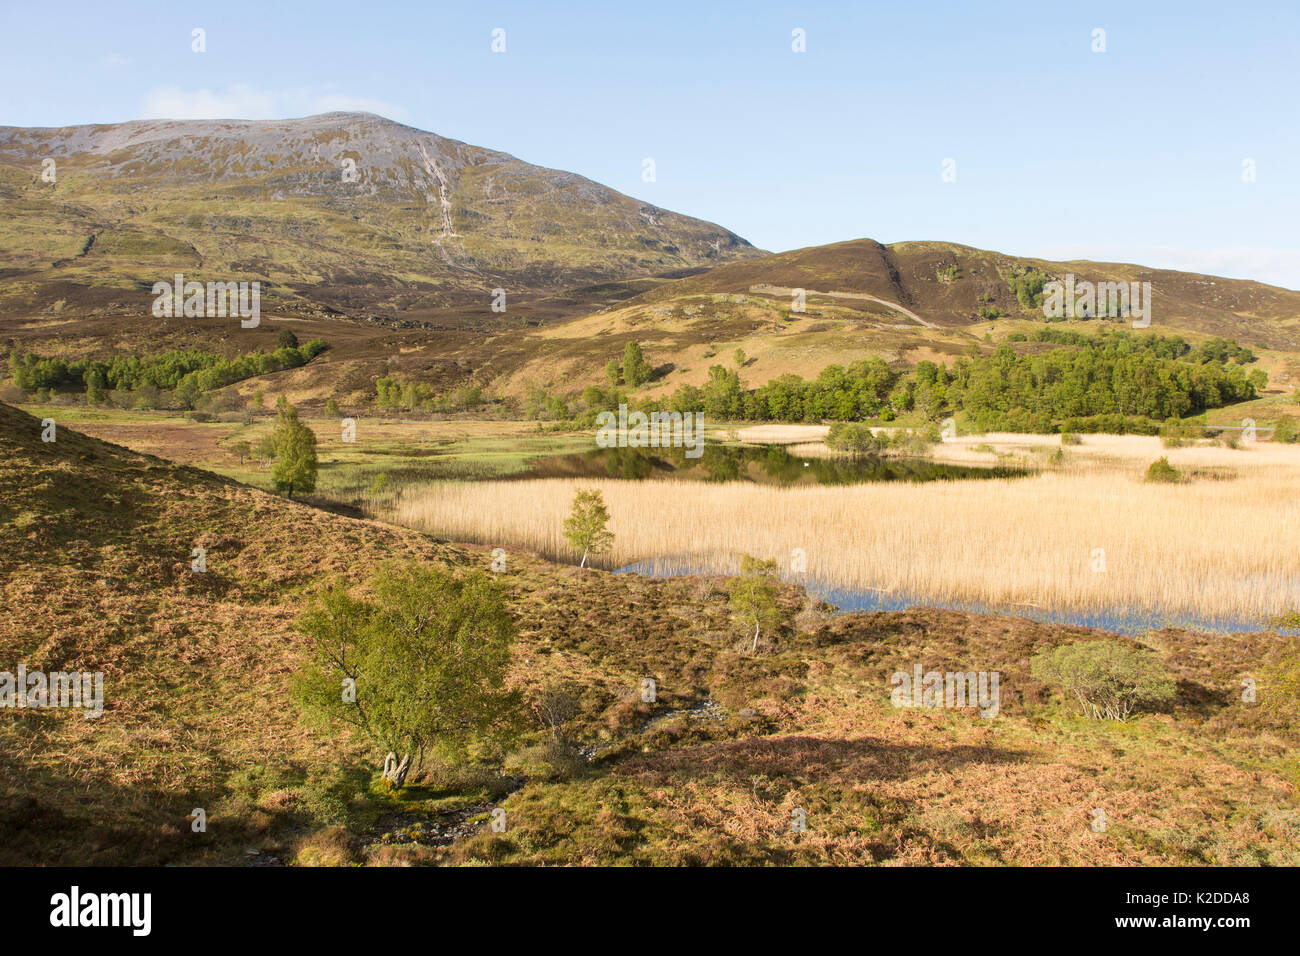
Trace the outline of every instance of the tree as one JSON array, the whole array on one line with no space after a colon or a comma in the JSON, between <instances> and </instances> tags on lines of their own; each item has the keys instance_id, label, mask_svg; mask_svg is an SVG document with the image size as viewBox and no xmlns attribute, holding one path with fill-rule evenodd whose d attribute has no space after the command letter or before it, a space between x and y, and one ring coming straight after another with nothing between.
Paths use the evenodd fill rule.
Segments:
<instances>
[{"instance_id":1,"label":"tree","mask_svg":"<svg viewBox=\"0 0 1300 956\"><path fill-rule=\"evenodd\" d=\"M625 346L622 370L623 377L625 384L632 388L638 387L650 379L652 368L645 359L640 345L635 341L629 341Z\"/></svg>"},{"instance_id":2,"label":"tree","mask_svg":"<svg viewBox=\"0 0 1300 956\"><path fill-rule=\"evenodd\" d=\"M763 628L773 629L779 625L781 618L776 602L778 592L775 561L757 559L746 554L741 557L741 576L733 578L728 582L731 609L738 619L747 626L753 626L754 632L751 653L756 653L758 640Z\"/></svg>"},{"instance_id":3,"label":"tree","mask_svg":"<svg viewBox=\"0 0 1300 956\"><path fill-rule=\"evenodd\" d=\"M299 421L297 412L282 395L277 403L279 422L272 436L275 460L272 477L276 491L284 490L290 499L294 491L307 492L314 490L317 473L316 438L313 432Z\"/></svg>"},{"instance_id":4,"label":"tree","mask_svg":"<svg viewBox=\"0 0 1300 956\"><path fill-rule=\"evenodd\" d=\"M615 387L620 384L622 375L619 363L616 359L612 359L605 365L605 373L608 381L611 387Z\"/></svg>"},{"instance_id":5,"label":"tree","mask_svg":"<svg viewBox=\"0 0 1300 956\"><path fill-rule=\"evenodd\" d=\"M580 567L584 567L589 554L599 554L609 549L615 537L606 527L610 517L600 491L578 491L573 501L571 514L565 521L563 527L564 536L576 548L582 549L583 553Z\"/></svg>"},{"instance_id":6,"label":"tree","mask_svg":"<svg viewBox=\"0 0 1300 956\"><path fill-rule=\"evenodd\" d=\"M200 396L200 391L192 376L186 376L177 385L173 392L173 397L180 405L182 409L191 410L195 407Z\"/></svg>"},{"instance_id":7,"label":"tree","mask_svg":"<svg viewBox=\"0 0 1300 956\"><path fill-rule=\"evenodd\" d=\"M533 692L528 706L540 724L551 733L553 743L563 746L568 743L564 726L580 712L578 688L571 681L553 680Z\"/></svg>"},{"instance_id":8,"label":"tree","mask_svg":"<svg viewBox=\"0 0 1300 956\"><path fill-rule=\"evenodd\" d=\"M231 443L230 450L238 456L242 466L246 458L251 456L252 452L252 445L247 441Z\"/></svg>"},{"instance_id":9,"label":"tree","mask_svg":"<svg viewBox=\"0 0 1300 956\"><path fill-rule=\"evenodd\" d=\"M438 566L409 562L384 564L370 580L371 601L352 597L341 583L321 595L299 618L295 627L310 640L310 661L294 681L295 694L311 718L324 725L338 719L363 731L385 754L382 777L395 787L403 786L412 765L419 766L430 747L460 757L471 744L509 730L518 700L504 685L516 631L500 587L479 571L459 577Z\"/></svg>"},{"instance_id":10,"label":"tree","mask_svg":"<svg viewBox=\"0 0 1300 956\"><path fill-rule=\"evenodd\" d=\"M295 334L288 328L280 330L277 336L276 345L276 349L289 348L294 349L298 348L298 341Z\"/></svg>"},{"instance_id":11,"label":"tree","mask_svg":"<svg viewBox=\"0 0 1300 956\"><path fill-rule=\"evenodd\" d=\"M1085 715L1095 719L1127 720L1138 706L1163 703L1174 696L1174 682L1163 666L1149 650L1108 640L1101 640L1059 646L1035 655L1031 660L1031 674L1036 680L1055 685L1078 701Z\"/></svg>"},{"instance_id":12,"label":"tree","mask_svg":"<svg viewBox=\"0 0 1300 956\"><path fill-rule=\"evenodd\" d=\"M482 389L473 383L462 388L459 392L457 398L456 403L461 409L469 410L479 406L482 402Z\"/></svg>"},{"instance_id":13,"label":"tree","mask_svg":"<svg viewBox=\"0 0 1300 956\"><path fill-rule=\"evenodd\" d=\"M739 347L734 350L733 357L737 368L741 368L746 364L747 358L745 351Z\"/></svg>"},{"instance_id":14,"label":"tree","mask_svg":"<svg viewBox=\"0 0 1300 956\"><path fill-rule=\"evenodd\" d=\"M274 434L266 434L259 439L255 447L256 456L263 465L267 462L273 461L276 457L275 442L275 438Z\"/></svg>"},{"instance_id":15,"label":"tree","mask_svg":"<svg viewBox=\"0 0 1300 956\"><path fill-rule=\"evenodd\" d=\"M824 443L833 450L847 452L856 460L859 456L876 454L886 447L888 441L883 436L877 437L868 425L861 423L835 422L830 428Z\"/></svg>"},{"instance_id":16,"label":"tree","mask_svg":"<svg viewBox=\"0 0 1300 956\"><path fill-rule=\"evenodd\" d=\"M333 397L330 397L327 401L325 408L326 414L331 417L337 417L340 413L339 405Z\"/></svg>"}]
</instances>

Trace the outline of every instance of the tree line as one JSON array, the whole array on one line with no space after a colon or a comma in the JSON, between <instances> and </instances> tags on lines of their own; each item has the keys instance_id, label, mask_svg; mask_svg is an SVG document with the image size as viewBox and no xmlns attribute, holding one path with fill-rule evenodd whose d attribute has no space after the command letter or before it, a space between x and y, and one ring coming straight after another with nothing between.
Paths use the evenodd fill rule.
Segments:
<instances>
[{"instance_id":1,"label":"tree line","mask_svg":"<svg viewBox=\"0 0 1300 956\"><path fill-rule=\"evenodd\" d=\"M825 368L813 381L788 373L752 389L746 388L737 368L713 365L703 386L683 385L663 400L631 402L639 409L704 413L708 419L796 422L879 420L885 422L917 412L929 422L960 413L978 429L1029 432L1081 431L1156 432L1163 421L1256 398L1268 380L1263 370L1245 368L1256 356L1233 340L1213 339L1194 347L1178 336L1135 335L1125 329L1088 335L1068 330L1043 329L1029 335L1016 333L1011 341L1050 346L1021 353L1005 342L991 352L960 357L951 364L922 361L909 371L897 371L878 357ZM581 423L629 398L612 383L608 390L589 385L576 408L559 397L533 403L540 416L543 407L551 418L573 417Z\"/></svg>"},{"instance_id":2,"label":"tree line","mask_svg":"<svg viewBox=\"0 0 1300 956\"><path fill-rule=\"evenodd\" d=\"M270 352L256 351L232 358L199 349L170 350L150 355L117 356L108 361L84 358L70 360L11 349L9 356L9 373L15 385L26 392L84 392L92 403L102 402L105 391L138 391L152 389L174 392L182 404L191 407L199 395L245 379L304 365L328 348L324 340L316 339L300 346L292 332L284 329L280 334L276 349Z\"/></svg>"}]
</instances>

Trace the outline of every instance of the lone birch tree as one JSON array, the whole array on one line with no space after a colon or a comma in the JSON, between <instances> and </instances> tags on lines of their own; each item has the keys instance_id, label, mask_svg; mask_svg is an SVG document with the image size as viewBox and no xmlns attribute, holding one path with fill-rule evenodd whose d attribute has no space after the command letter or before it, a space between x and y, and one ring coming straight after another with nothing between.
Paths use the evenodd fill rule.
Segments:
<instances>
[{"instance_id":1,"label":"lone birch tree","mask_svg":"<svg viewBox=\"0 0 1300 956\"><path fill-rule=\"evenodd\" d=\"M776 580L776 562L772 560L761 560L748 555L741 555L741 576L733 578L728 582L729 604L737 619L748 627L753 626L752 654L756 654L758 641L763 628L773 630L781 623L781 616L776 604L778 590Z\"/></svg>"},{"instance_id":2,"label":"lone birch tree","mask_svg":"<svg viewBox=\"0 0 1300 956\"><path fill-rule=\"evenodd\" d=\"M589 554L599 554L609 550L615 537L606 529L610 517L600 492L594 491L580 491L575 495L570 516L564 522L563 533L572 546L583 551L580 567L584 567Z\"/></svg>"},{"instance_id":3,"label":"lone birch tree","mask_svg":"<svg viewBox=\"0 0 1300 956\"><path fill-rule=\"evenodd\" d=\"M515 628L498 585L478 571L459 578L442 568L414 563L383 565L370 581L371 600L354 598L341 583L318 598L300 617L295 625L311 642L310 662L295 680L295 692L308 714L327 725L336 719L359 729L384 752L383 776L394 788L403 786L408 773L431 747L458 756L474 741L508 729L518 699L503 687Z\"/></svg>"}]
</instances>

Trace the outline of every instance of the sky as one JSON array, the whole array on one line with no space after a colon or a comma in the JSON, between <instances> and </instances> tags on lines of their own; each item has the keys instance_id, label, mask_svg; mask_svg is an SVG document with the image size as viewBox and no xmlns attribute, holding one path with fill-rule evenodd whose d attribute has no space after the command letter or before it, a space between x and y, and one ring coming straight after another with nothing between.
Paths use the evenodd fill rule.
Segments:
<instances>
[{"instance_id":1,"label":"sky","mask_svg":"<svg viewBox=\"0 0 1300 956\"><path fill-rule=\"evenodd\" d=\"M946 240L1017 255L1119 261L1253 279L1300 290L1300 1L1141 2L737 2L393 3L322 0L306 3L73 1L50 4L0 2L0 126L58 126L149 118L286 118L336 110L365 110L547 167L573 171L655 205L721 224L764 249L779 251L865 237L881 241ZM195 28L204 30L205 52L193 51ZM496 30L504 31L504 52L492 51Z\"/></svg>"}]
</instances>

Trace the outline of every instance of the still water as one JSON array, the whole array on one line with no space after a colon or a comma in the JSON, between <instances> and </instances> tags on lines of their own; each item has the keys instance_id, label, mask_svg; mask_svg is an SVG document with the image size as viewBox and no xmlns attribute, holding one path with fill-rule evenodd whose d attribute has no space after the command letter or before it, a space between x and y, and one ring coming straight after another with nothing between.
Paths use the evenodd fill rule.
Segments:
<instances>
[{"instance_id":1,"label":"still water","mask_svg":"<svg viewBox=\"0 0 1300 956\"><path fill-rule=\"evenodd\" d=\"M525 471L509 476L506 480L533 480L543 478L606 478L630 480L676 479L715 482L743 481L777 485L841 485L874 482L925 482L941 480L977 480L1025 476L1028 470L1008 467L984 467L943 464L920 458L821 458L792 455L783 445L741 446L706 445L700 458L687 458L683 449L597 448L582 452L532 459Z\"/></svg>"}]
</instances>

